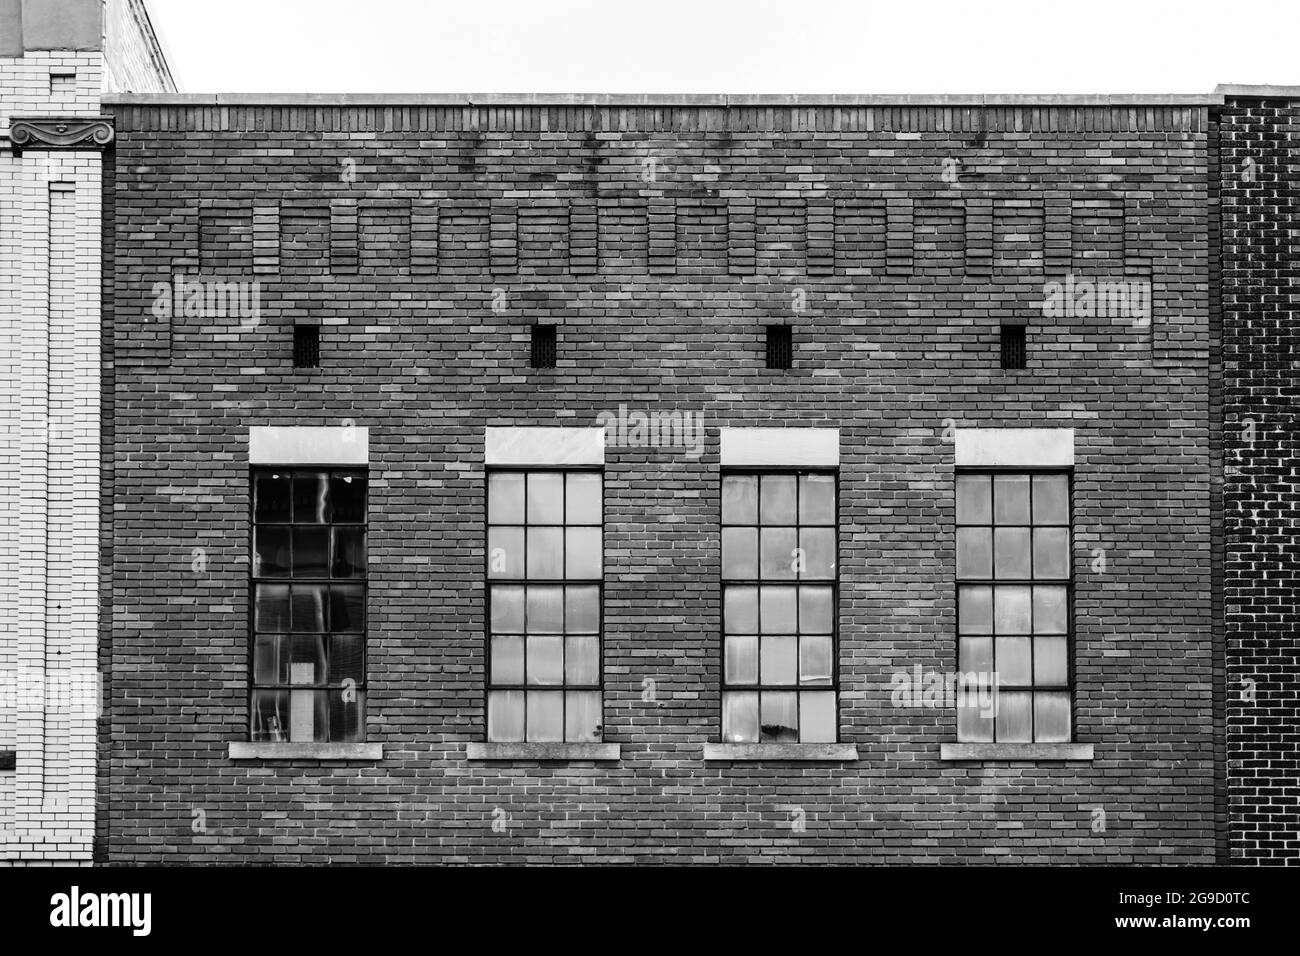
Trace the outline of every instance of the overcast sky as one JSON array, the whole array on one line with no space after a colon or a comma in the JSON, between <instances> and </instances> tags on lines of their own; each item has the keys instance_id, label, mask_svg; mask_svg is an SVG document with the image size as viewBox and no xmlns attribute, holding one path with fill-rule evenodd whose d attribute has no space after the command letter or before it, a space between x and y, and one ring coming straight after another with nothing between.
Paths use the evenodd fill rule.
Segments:
<instances>
[{"instance_id":1,"label":"overcast sky","mask_svg":"<svg viewBox=\"0 0 1300 956\"><path fill-rule=\"evenodd\" d=\"M1208 93L1220 82L1300 84L1300 1L1292 0L1234 0L1167 2L1160 0L968 0L789 0L451 0L150 0L184 92L523 93L586 92L636 93Z\"/></svg>"}]
</instances>

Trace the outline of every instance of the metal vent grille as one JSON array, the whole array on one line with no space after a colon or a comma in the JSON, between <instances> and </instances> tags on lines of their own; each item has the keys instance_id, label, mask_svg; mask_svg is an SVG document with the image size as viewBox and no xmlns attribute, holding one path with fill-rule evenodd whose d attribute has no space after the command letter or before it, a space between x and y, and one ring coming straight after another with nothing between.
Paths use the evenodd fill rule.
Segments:
<instances>
[{"instance_id":1,"label":"metal vent grille","mask_svg":"<svg viewBox=\"0 0 1300 956\"><path fill-rule=\"evenodd\" d=\"M1006 369L1026 369L1026 327L1022 325L1002 325L1001 330L1001 368Z\"/></svg>"},{"instance_id":2,"label":"metal vent grille","mask_svg":"<svg viewBox=\"0 0 1300 956\"><path fill-rule=\"evenodd\" d=\"M768 325L766 329L766 367L770 369L788 369L792 368L793 358L792 327L784 325Z\"/></svg>"},{"instance_id":3,"label":"metal vent grille","mask_svg":"<svg viewBox=\"0 0 1300 956\"><path fill-rule=\"evenodd\" d=\"M310 325L294 325L293 360L294 367L302 368L315 367L319 366L320 343L318 326Z\"/></svg>"},{"instance_id":4,"label":"metal vent grille","mask_svg":"<svg viewBox=\"0 0 1300 956\"><path fill-rule=\"evenodd\" d=\"M557 331L555 325L545 325L539 324L531 327L531 348L530 365L535 368L556 368L557 338Z\"/></svg>"}]
</instances>

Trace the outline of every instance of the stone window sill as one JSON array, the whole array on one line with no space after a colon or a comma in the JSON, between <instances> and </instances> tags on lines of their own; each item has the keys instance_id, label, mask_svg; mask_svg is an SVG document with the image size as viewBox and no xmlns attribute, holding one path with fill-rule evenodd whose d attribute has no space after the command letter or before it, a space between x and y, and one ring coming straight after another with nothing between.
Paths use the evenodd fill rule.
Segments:
<instances>
[{"instance_id":1,"label":"stone window sill","mask_svg":"<svg viewBox=\"0 0 1300 956\"><path fill-rule=\"evenodd\" d=\"M738 744L724 743L706 743L704 747L704 761L762 761L837 762L856 761L859 757L855 744L802 743Z\"/></svg>"},{"instance_id":2,"label":"stone window sill","mask_svg":"<svg viewBox=\"0 0 1300 956\"><path fill-rule=\"evenodd\" d=\"M940 760L948 761L1091 761L1093 757L1093 743L1002 743L943 743L940 748Z\"/></svg>"},{"instance_id":3,"label":"stone window sill","mask_svg":"<svg viewBox=\"0 0 1300 956\"><path fill-rule=\"evenodd\" d=\"M379 761L383 759L383 745L374 743L268 743L230 742L228 758L235 761L254 760L339 761Z\"/></svg>"},{"instance_id":4,"label":"stone window sill","mask_svg":"<svg viewBox=\"0 0 1300 956\"><path fill-rule=\"evenodd\" d=\"M518 743L472 742L466 745L466 758L473 761L498 760L574 761L618 761L621 755L621 746L616 743Z\"/></svg>"}]
</instances>

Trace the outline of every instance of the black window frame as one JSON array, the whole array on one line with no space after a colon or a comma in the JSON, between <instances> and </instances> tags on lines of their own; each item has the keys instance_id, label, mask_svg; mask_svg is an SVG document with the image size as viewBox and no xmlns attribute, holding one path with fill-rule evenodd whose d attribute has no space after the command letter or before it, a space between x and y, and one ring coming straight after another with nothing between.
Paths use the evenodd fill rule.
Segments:
<instances>
[{"instance_id":1,"label":"black window frame","mask_svg":"<svg viewBox=\"0 0 1300 956\"><path fill-rule=\"evenodd\" d=\"M257 743L311 743L364 742L367 737L370 610L369 604L370 480L368 467L294 464L290 466L256 465L249 468L249 526L248 530L249 578L247 618L248 635L247 680L247 740ZM360 587L363 622L359 632L337 632L341 634L359 634L361 648L360 679L355 685L360 711L358 718L359 735L351 741L337 740L331 736L325 741L292 741L286 728L282 741L269 741L255 737L254 697L258 691L340 691L348 687L344 681L305 684L258 683L256 667L257 637L256 604L258 585L292 585L296 584L323 585L327 588L334 584ZM364 513L361 522L296 522L291 512L289 522L258 522L257 517L258 477L262 475L283 475L289 477L292 510L293 480L297 475L323 474L331 486L336 477L362 478L365 483ZM329 573L325 576L293 577L292 528L299 526L328 529L331 542L334 527L359 528L362 532L365 557L365 572L359 576L334 578L332 574L333 558L332 547L327 559ZM259 526L290 528L290 571L286 576L257 575L256 536ZM326 640L335 633L330 626L320 633ZM266 632L286 636L307 632L296 632L291 629L281 632Z\"/></svg>"},{"instance_id":2,"label":"black window frame","mask_svg":"<svg viewBox=\"0 0 1300 956\"><path fill-rule=\"evenodd\" d=\"M835 706L834 741L807 742L814 746L841 742L840 641L839 615L841 554L840 529L840 476L838 467L780 466L724 466L719 469L718 490L718 515L719 642L718 655L719 677L718 741L725 744L735 744L724 737L725 696L729 692L756 692L759 696L759 744L771 742L762 740L762 692L792 692L796 694L796 713L798 709L798 695L803 692L832 692ZM765 685L761 683L728 686L726 676L726 644L727 632L725 616L726 589L732 587L790 586L796 587L796 669L801 635L798 629L798 587L804 584L803 579L764 579L761 574L761 496L761 478L766 475L788 475L796 477L795 532L806 526L799 523L798 478L811 475L829 477L833 479L835 509L833 526L835 545L834 575L829 579L808 579L807 586L829 586L831 590L831 681L829 685L800 685L797 672L795 682L788 685ZM756 556L758 577L754 579L725 578L721 541L723 528L759 528ZM735 476L755 476L759 478L756 525L723 523L722 500L725 478ZM759 605L756 622L757 652L760 678L762 678L761 592L756 599ZM804 745L802 721L797 744ZM810 528L823 528L827 525L806 525Z\"/></svg>"},{"instance_id":3,"label":"black window frame","mask_svg":"<svg viewBox=\"0 0 1300 956\"><path fill-rule=\"evenodd\" d=\"M1064 685L998 685L997 692L1030 692L1030 741L998 741L996 718L993 723L993 744L1028 746L1044 742L1036 740L1037 723L1033 697L1040 692L1068 692L1069 739L1058 743L1075 742L1077 736L1076 707L1074 551L1074 468L1055 466L965 466L955 468L953 486L953 595L956 672L961 673L961 639L964 635L961 630L960 591L963 586L986 586L990 588L990 612L992 619L990 632L992 673L997 674L996 648L998 636L1026 636L1022 635L998 635L996 628L995 590L999 586L1024 586L1030 588L1030 653L1029 670L1032 683L1034 671L1033 586L1066 586L1066 627L1064 635L1043 635L1065 637L1066 681ZM1027 527L1029 531L1029 576L1025 578L996 578L996 545L990 544L990 578L962 578L957 575L957 529L965 527L991 528L1006 527ZM990 483L995 476L1029 475L1030 521L1029 525L999 525L994 520L996 504L990 493L990 524L957 522L957 479L962 477L990 475ZM1067 535L1067 575L1066 579L1034 577L1033 530L1038 527L1053 528L1065 527ZM1033 476L1060 476L1066 478L1067 512L1066 525L1034 523ZM958 743L989 743L985 741L962 741L959 728L956 735Z\"/></svg>"},{"instance_id":4,"label":"black window frame","mask_svg":"<svg viewBox=\"0 0 1300 956\"><path fill-rule=\"evenodd\" d=\"M490 743L502 743L491 739L489 718L492 692L524 692L523 740L504 743L536 743L528 737L527 696L529 692L559 693L562 702L561 719L562 740L544 743L567 744L567 692L596 692L599 696L599 740L586 742L604 742L606 734L605 653L605 470L603 465L498 465L485 468L483 488L484 542L484 580L483 615L484 629L483 702L483 741ZM593 685L567 683L567 673L560 684L527 684L527 590L529 586L558 587L563 590L569 587L597 587L597 682ZM551 528L594 527L600 530L601 578L529 578L527 574L527 536L529 527ZM562 523L558 525L529 525L527 509L527 474L593 474L601 479L601 510L599 523L568 525L567 520L567 476L564 483ZM520 635L524 640L524 682L520 684L495 684L492 679L492 589L498 585L518 586L524 589L524 625ZM493 475L520 474L525 476L523 525L492 521L489 509L490 484ZM493 577L491 571L490 531L495 527L523 527L524 577ZM562 640L561 674L565 673L567 660L567 640ZM567 625L567 602L562 594L561 607ZM562 628L558 636L565 638L571 636Z\"/></svg>"}]
</instances>

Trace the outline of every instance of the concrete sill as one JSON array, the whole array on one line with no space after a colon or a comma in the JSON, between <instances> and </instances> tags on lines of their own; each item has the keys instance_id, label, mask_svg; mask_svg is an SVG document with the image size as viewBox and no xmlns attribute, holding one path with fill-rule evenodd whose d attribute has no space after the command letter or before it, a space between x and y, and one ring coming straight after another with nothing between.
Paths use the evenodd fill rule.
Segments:
<instances>
[{"instance_id":1,"label":"concrete sill","mask_svg":"<svg viewBox=\"0 0 1300 956\"><path fill-rule=\"evenodd\" d=\"M943 743L940 749L940 760L948 761L1091 761L1093 757L1093 743Z\"/></svg>"},{"instance_id":2,"label":"concrete sill","mask_svg":"<svg viewBox=\"0 0 1300 956\"><path fill-rule=\"evenodd\" d=\"M518 743L473 742L466 744L466 758L473 761L494 760L579 761L618 761L621 755L621 746L616 743Z\"/></svg>"},{"instance_id":3,"label":"concrete sill","mask_svg":"<svg viewBox=\"0 0 1300 956\"><path fill-rule=\"evenodd\" d=\"M379 761L383 759L383 745L374 743L268 743L230 742L228 758L235 761L247 760L349 761Z\"/></svg>"},{"instance_id":4,"label":"concrete sill","mask_svg":"<svg viewBox=\"0 0 1300 956\"><path fill-rule=\"evenodd\" d=\"M857 761L859 757L855 744L799 743L750 744L705 743L704 748L704 761L763 761L836 762Z\"/></svg>"}]
</instances>

